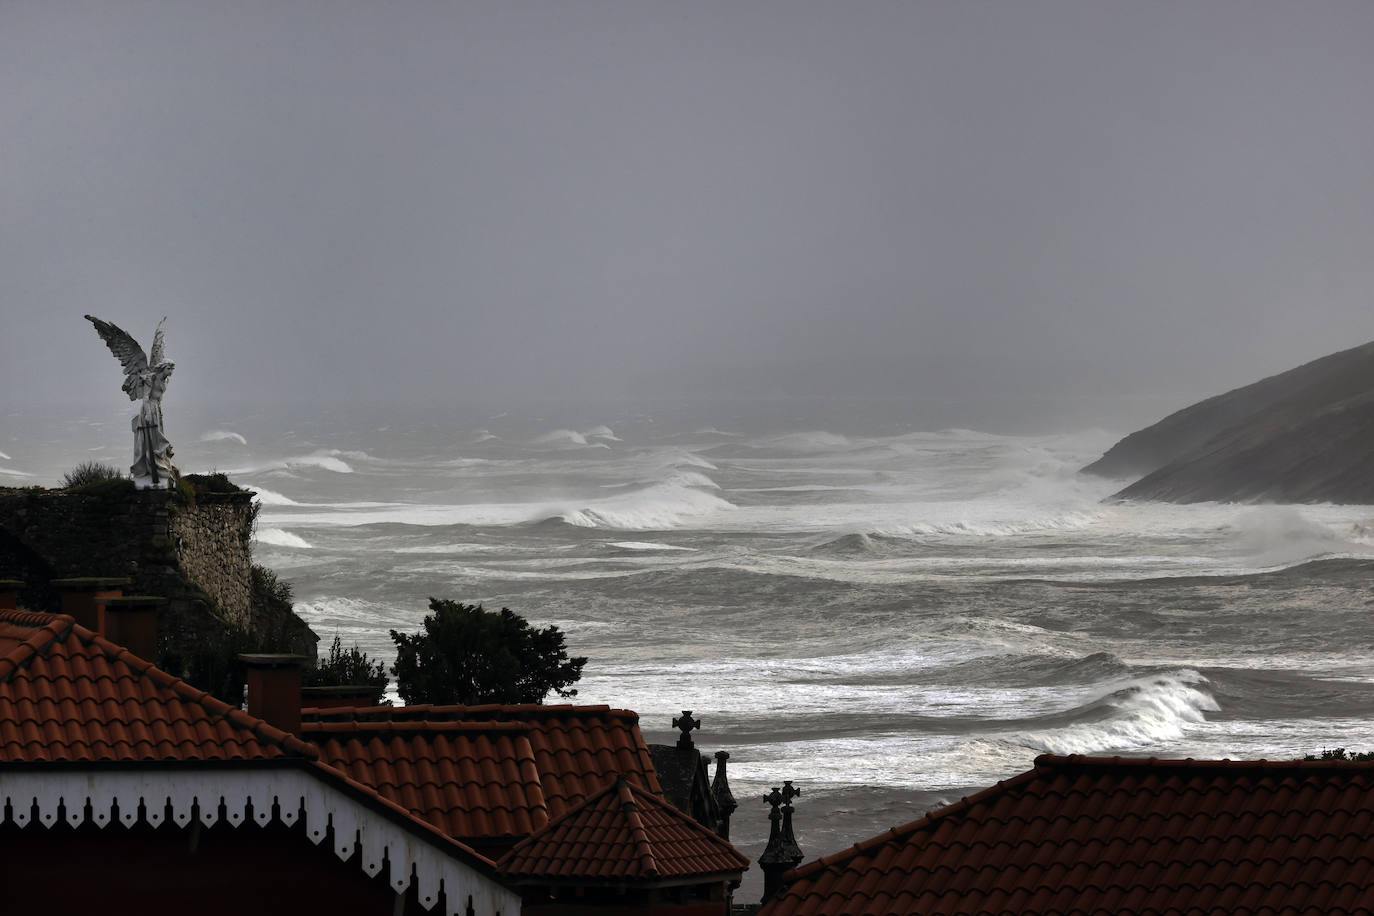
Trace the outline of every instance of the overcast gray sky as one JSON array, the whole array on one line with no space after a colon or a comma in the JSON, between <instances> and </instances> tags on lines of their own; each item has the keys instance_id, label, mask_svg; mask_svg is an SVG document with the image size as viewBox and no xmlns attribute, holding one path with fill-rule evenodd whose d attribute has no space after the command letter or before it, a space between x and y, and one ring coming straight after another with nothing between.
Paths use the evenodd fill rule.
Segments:
<instances>
[{"instance_id":1,"label":"overcast gray sky","mask_svg":"<svg viewBox=\"0 0 1374 916\"><path fill-rule=\"evenodd\" d=\"M11 404L118 397L118 371L81 315L89 311L146 338L164 313L177 374L167 402L224 394L258 402L281 390L307 402L733 392L1203 395L1374 337L1374 2L1011 0L1004 2L343 2L0 2L0 364Z\"/></svg>"}]
</instances>

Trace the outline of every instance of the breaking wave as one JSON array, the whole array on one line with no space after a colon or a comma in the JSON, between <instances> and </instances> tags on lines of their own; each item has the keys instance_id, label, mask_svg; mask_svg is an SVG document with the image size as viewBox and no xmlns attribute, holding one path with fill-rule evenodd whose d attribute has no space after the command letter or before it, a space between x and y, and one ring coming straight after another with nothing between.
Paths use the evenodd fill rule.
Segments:
<instances>
[{"instance_id":1,"label":"breaking wave","mask_svg":"<svg viewBox=\"0 0 1374 916\"><path fill-rule=\"evenodd\" d=\"M674 545L656 542L624 541L610 542L608 546L622 550L635 552L646 551L694 551L695 548Z\"/></svg>"},{"instance_id":2,"label":"breaking wave","mask_svg":"<svg viewBox=\"0 0 1374 916\"><path fill-rule=\"evenodd\" d=\"M199 437L199 441L204 442L229 441L235 441L242 445L247 445L246 439L240 434L232 431L224 430L211 430L204 433Z\"/></svg>"},{"instance_id":3,"label":"breaking wave","mask_svg":"<svg viewBox=\"0 0 1374 916\"><path fill-rule=\"evenodd\" d=\"M1349 541L1327 525L1308 517L1301 510L1291 506L1270 506L1252 509L1235 520L1226 531L1238 551L1258 567L1286 566L1339 553L1366 552L1362 547L1358 548L1351 542L1359 540L1359 532L1352 526Z\"/></svg>"},{"instance_id":4,"label":"breaking wave","mask_svg":"<svg viewBox=\"0 0 1374 916\"><path fill-rule=\"evenodd\" d=\"M345 456L356 459L369 457L363 452L346 452L334 449L323 450L308 454L287 457L265 464L232 470L228 473L247 475L272 471L293 470L315 468L341 474L353 474L355 469L338 456Z\"/></svg>"},{"instance_id":5,"label":"breaking wave","mask_svg":"<svg viewBox=\"0 0 1374 916\"><path fill-rule=\"evenodd\" d=\"M301 504L282 494L267 488L254 485L251 489L256 493L257 500L264 505L269 506L296 506Z\"/></svg>"},{"instance_id":6,"label":"breaking wave","mask_svg":"<svg viewBox=\"0 0 1374 916\"><path fill-rule=\"evenodd\" d=\"M605 427L599 427L586 434L570 429L559 429L540 435L531 441L536 445L549 445L563 447L609 448L604 441L589 442L589 437L594 439L620 441ZM609 435L601 435L603 430Z\"/></svg>"},{"instance_id":7,"label":"breaking wave","mask_svg":"<svg viewBox=\"0 0 1374 916\"><path fill-rule=\"evenodd\" d=\"M309 549L313 546L299 536L277 528L267 528L259 530L254 537L258 542L275 546L305 549Z\"/></svg>"},{"instance_id":8,"label":"breaking wave","mask_svg":"<svg viewBox=\"0 0 1374 916\"><path fill-rule=\"evenodd\" d=\"M580 527L631 530L663 530L678 527L686 518L698 518L734 508L728 501L702 488L716 485L701 475L683 474L671 480L605 499L584 507L558 513L557 517L572 525Z\"/></svg>"},{"instance_id":9,"label":"breaking wave","mask_svg":"<svg viewBox=\"0 0 1374 916\"><path fill-rule=\"evenodd\" d=\"M957 520L946 522L929 522L889 527L870 533L874 535L905 537L927 535L957 535L987 537L1005 537L1047 531L1074 531L1086 528L1098 521L1101 515L1096 512L1068 512L1038 518L1020 519Z\"/></svg>"},{"instance_id":10,"label":"breaking wave","mask_svg":"<svg viewBox=\"0 0 1374 916\"><path fill-rule=\"evenodd\" d=\"M1111 692L1062 716L1046 717L1051 727L1019 732L1010 736L1011 740L1042 751L1060 754L1090 754L1110 750L1142 750L1182 738L1188 728L1206 722L1205 713L1219 711L1219 704L1205 688L1207 679L1195 671L1184 669L1118 683ZM1060 726L1053 720L1069 720Z\"/></svg>"}]
</instances>

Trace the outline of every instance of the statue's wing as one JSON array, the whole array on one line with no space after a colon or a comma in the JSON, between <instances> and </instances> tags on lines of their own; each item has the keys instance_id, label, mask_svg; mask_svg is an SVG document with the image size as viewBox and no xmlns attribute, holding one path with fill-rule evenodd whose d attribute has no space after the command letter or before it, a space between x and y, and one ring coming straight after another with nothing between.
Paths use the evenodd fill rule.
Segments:
<instances>
[{"instance_id":1,"label":"statue's wing","mask_svg":"<svg viewBox=\"0 0 1374 916\"><path fill-rule=\"evenodd\" d=\"M143 396L148 383L144 376L149 363L143 350L129 334L114 324L86 315L86 319L91 321L100 336L111 351L119 360L126 376L123 389L132 400Z\"/></svg>"},{"instance_id":2,"label":"statue's wing","mask_svg":"<svg viewBox=\"0 0 1374 916\"><path fill-rule=\"evenodd\" d=\"M165 355L165 351L164 336L162 328L166 320L165 315L162 320L158 324L150 350L148 360L149 366L156 367L166 362Z\"/></svg>"},{"instance_id":3,"label":"statue's wing","mask_svg":"<svg viewBox=\"0 0 1374 916\"><path fill-rule=\"evenodd\" d=\"M87 314L85 318L90 321L113 354L119 359L126 375L135 372L140 372L148 367L148 360L143 350L129 334L112 323L106 322Z\"/></svg>"}]
</instances>

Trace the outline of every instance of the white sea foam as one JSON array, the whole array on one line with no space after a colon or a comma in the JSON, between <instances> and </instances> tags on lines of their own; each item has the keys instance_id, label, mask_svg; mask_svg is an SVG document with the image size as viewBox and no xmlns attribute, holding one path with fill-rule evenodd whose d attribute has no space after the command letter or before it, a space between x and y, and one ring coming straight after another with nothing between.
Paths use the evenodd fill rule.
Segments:
<instances>
[{"instance_id":1,"label":"white sea foam","mask_svg":"<svg viewBox=\"0 0 1374 916\"><path fill-rule=\"evenodd\" d=\"M655 465L660 468L693 467L710 471L719 470L718 466L710 461L686 449L672 448L665 450L656 456Z\"/></svg>"},{"instance_id":2,"label":"white sea foam","mask_svg":"<svg viewBox=\"0 0 1374 916\"><path fill-rule=\"evenodd\" d=\"M273 473L303 469L316 468L340 474L350 474L354 472L353 468L339 456L348 456L356 459L369 457L363 452L342 452L338 450L322 450L313 453L285 457L265 464L235 469L228 473L236 475L246 475L262 473Z\"/></svg>"},{"instance_id":3,"label":"white sea foam","mask_svg":"<svg viewBox=\"0 0 1374 916\"><path fill-rule=\"evenodd\" d=\"M308 549L313 546L296 534L277 528L264 528L257 531L255 538L258 542L275 546Z\"/></svg>"},{"instance_id":4,"label":"white sea foam","mask_svg":"<svg viewBox=\"0 0 1374 916\"><path fill-rule=\"evenodd\" d=\"M655 542L621 541L619 542L610 542L608 546L633 551L694 551L694 548Z\"/></svg>"},{"instance_id":5,"label":"white sea foam","mask_svg":"<svg viewBox=\"0 0 1374 916\"><path fill-rule=\"evenodd\" d=\"M753 443L759 447L779 449L798 452L828 452L846 449L852 446L851 440L844 436L818 430L785 434L773 437Z\"/></svg>"},{"instance_id":6,"label":"white sea foam","mask_svg":"<svg viewBox=\"0 0 1374 916\"><path fill-rule=\"evenodd\" d=\"M677 527L689 518L697 519L732 509L730 502L700 489L701 485L684 480L675 480L602 500L579 508L561 511L557 515L570 524L582 527L630 530L663 530Z\"/></svg>"},{"instance_id":7,"label":"white sea foam","mask_svg":"<svg viewBox=\"0 0 1374 916\"><path fill-rule=\"evenodd\" d=\"M538 436L532 441L536 444L548 444L585 446L589 443L583 434L571 429L558 429Z\"/></svg>"},{"instance_id":8,"label":"white sea foam","mask_svg":"<svg viewBox=\"0 0 1374 916\"><path fill-rule=\"evenodd\" d=\"M1334 554L1368 553L1368 545L1343 537L1332 527L1310 516L1295 506L1265 506L1247 510L1229 526L1226 532L1239 552L1255 566L1262 568L1287 566ZM1352 528L1346 528L1352 534L1356 534Z\"/></svg>"},{"instance_id":9,"label":"white sea foam","mask_svg":"<svg viewBox=\"0 0 1374 916\"><path fill-rule=\"evenodd\" d=\"M7 454L0 450L0 460L12 460L11 456Z\"/></svg>"},{"instance_id":10,"label":"white sea foam","mask_svg":"<svg viewBox=\"0 0 1374 916\"><path fill-rule=\"evenodd\" d=\"M287 466L291 468L308 467L316 467L336 473L353 473L353 468L339 458L328 455L316 454L312 455L302 456L287 460Z\"/></svg>"},{"instance_id":11,"label":"white sea foam","mask_svg":"<svg viewBox=\"0 0 1374 916\"><path fill-rule=\"evenodd\" d=\"M1096 721L1079 722L1059 728L1016 733L1012 739L1036 749L1060 754L1097 753L1107 750L1142 750L1181 740L1190 727L1206 722L1205 713L1219 711L1219 704L1202 688L1208 680L1194 670L1184 670L1142 678L1115 685L1115 689L1095 704L1110 711L1106 717Z\"/></svg>"},{"instance_id":12,"label":"white sea foam","mask_svg":"<svg viewBox=\"0 0 1374 916\"><path fill-rule=\"evenodd\" d=\"M254 485L251 489L257 494L258 501L264 505L269 506L293 506L300 505L298 502L276 491L263 487Z\"/></svg>"},{"instance_id":13,"label":"white sea foam","mask_svg":"<svg viewBox=\"0 0 1374 916\"><path fill-rule=\"evenodd\" d=\"M243 445L247 445L247 441L241 434L232 431L215 429L205 432L199 437L199 441L204 442L229 441L235 441Z\"/></svg>"},{"instance_id":14,"label":"white sea foam","mask_svg":"<svg viewBox=\"0 0 1374 916\"><path fill-rule=\"evenodd\" d=\"M879 535L896 536L933 535L960 535L978 537L1006 537L1044 531L1077 531L1088 527L1098 521L1100 514L1095 512L1066 512L1037 518L976 520L964 519L942 522L917 523L881 528L870 533Z\"/></svg>"},{"instance_id":15,"label":"white sea foam","mask_svg":"<svg viewBox=\"0 0 1374 916\"><path fill-rule=\"evenodd\" d=\"M594 438L615 441L622 441L610 428L604 425L600 425L586 431L583 435L586 439L590 439Z\"/></svg>"}]
</instances>

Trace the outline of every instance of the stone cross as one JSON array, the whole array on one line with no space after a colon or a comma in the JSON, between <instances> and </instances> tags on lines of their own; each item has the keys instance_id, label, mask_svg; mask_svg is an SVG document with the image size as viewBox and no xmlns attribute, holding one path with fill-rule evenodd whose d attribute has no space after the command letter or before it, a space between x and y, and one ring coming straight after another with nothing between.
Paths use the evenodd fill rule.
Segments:
<instances>
[{"instance_id":1,"label":"stone cross","mask_svg":"<svg viewBox=\"0 0 1374 916\"><path fill-rule=\"evenodd\" d=\"M694 746L690 734L693 729L699 729L702 723L698 720L694 719L690 710L684 710L681 717L673 717L672 726L680 729L682 733L677 742L678 748L690 748Z\"/></svg>"}]
</instances>

